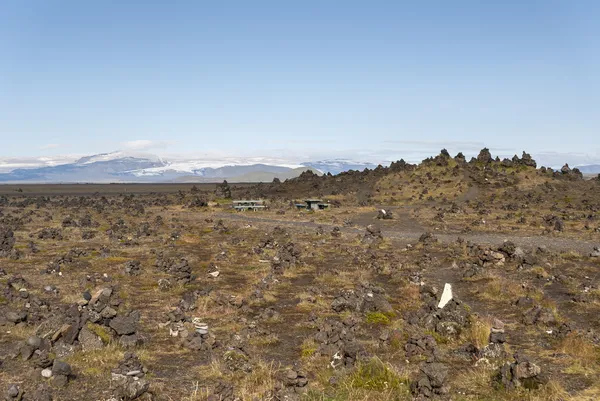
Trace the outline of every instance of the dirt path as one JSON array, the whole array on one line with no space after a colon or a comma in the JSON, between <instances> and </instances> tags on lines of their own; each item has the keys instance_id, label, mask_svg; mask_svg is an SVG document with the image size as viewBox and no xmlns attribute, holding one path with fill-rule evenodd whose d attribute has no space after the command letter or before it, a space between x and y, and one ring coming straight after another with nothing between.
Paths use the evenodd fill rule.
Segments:
<instances>
[{"instance_id":1,"label":"dirt path","mask_svg":"<svg viewBox=\"0 0 600 401\"><path fill-rule=\"evenodd\" d=\"M574 251L584 254L590 253L597 244L589 241L567 238L540 236L525 236L517 234L499 233L479 233L475 232L467 233L440 233L434 232L437 238L444 243L450 243L455 241L460 237L466 240L480 244L499 245L508 239L524 249L531 249L542 246L558 251ZM333 229L333 224L304 221L294 221L261 217L240 213L233 214L227 213L217 213L215 217L226 220L260 224L271 226L279 225L301 229L315 229L320 226L326 229ZM383 237L407 242L416 240L426 231L417 225L413 227L396 227L392 228L382 227ZM365 232L364 228L350 227L340 227L342 232L348 234L361 234Z\"/></svg>"}]
</instances>

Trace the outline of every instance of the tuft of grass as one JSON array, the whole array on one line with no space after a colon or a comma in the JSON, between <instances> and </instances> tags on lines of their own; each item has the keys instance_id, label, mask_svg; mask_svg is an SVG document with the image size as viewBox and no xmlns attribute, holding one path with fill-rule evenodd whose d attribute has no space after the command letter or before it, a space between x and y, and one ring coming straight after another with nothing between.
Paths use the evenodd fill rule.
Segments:
<instances>
[{"instance_id":1,"label":"tuft of grass","mask_svg":"<svg viewBox=\"0 0 600 401\"><path fill-rule=\"evenodd\" d=\"M275 334L268 334L270 335L256 337L252 338L249 342L250 344L263 347L264 346L270 346L278 344L280 341L279 337Z\"/></svg>"},{"instance_id":2,"label":"tuft of grass","mask_svg":"<svg viewBox=\"0 0 600 401\"><path fill-rule=\"evenodd\" d=\"M301 346L301 357L304 358L308 358L314 355L317 350L317 345L314 339L309 338L309 339L304 340Z\"/></svg>"},{"instance_id":3,"label":"tuft of grass","mask_svg":"<svg viewBox=\"0 0 600 401\"><path fill-rule=\"evenodd\" d=\"M517 401L563 401L572 399L559 383L554 381L550 381L536 390L529 390L522 387L509 391L501 387L494 385L497 375L497 370L491 366L482 365L482 366L464 370L455 377L451 386L460 393L464 394L464 396L456 400L498 401L496 400Z\"/></svg>"},{"instance_id":4,"label":"tuft of grass","mask_svg":"<svg viewBox=\"0 0 600 401\"><path fill-rule=\"evenodd\" d=\"M408 384L408 380L400 376L391 365L383 362L378 358L374 358L365 363L360 363L349 378L349 382L352 388L380 391L384 391L392 389L396 390Z\"/></svg>"},{"instance_id":5,"label":"tuft of grass","mask_svg":"<svg viewBox=\"0 0 600 401\"><path fill-rule=\"evenodd\" d=\"M77 352L65 358L66 362L70 364L77 371L86 376L97 377L103 377L110 374L111 369L115 367L123 357L124 353L123 349L116 345L112 344L108 346L100 349L84 352Z\"/></svg>"},{"instance_id":6,"label":"tuft of grass","mask_svg":"<svg viewBox=\"0 0 600 401\"><path fill-rule=\"evenodd\" d=\"M558 352L566 354L576 359L577 363L584 367L588 368L596 365L600 363L600 350L598 347L591 343L578 333L569 333L559 344L557 348Z\"/></svg>"},{"instance_id":7,"label":"tuft of grass","mask_svg":"<svg viewBox=\"0 0 600 401\"><path fill-rule=\"evenodd\" d=\"M505 278L492 275L490 275L480 280L474 280L484 282L482 290L478 294L479 298L490 301L503 302L510 301L519 297L527 295L526 291L518 282L509 280Z\"/></svg>"},{"instance_id":8,"label":"tuft of grass","mask_svg":"<svg viewBox=\"0 0 600 401\"><path fill-rule=\"evenodd\" d=\"M240 378L237 386L238 394L243 401L247 401L259 399L267 399L266 396L275 386L277 380L276 378L280 368L273 363L268 363L261 360L254 367L251 373L245 374Z\"/></svg>"},{"instance_id":9,"label":"tuft of grass","mask_svg":"<svg viewBox=\"0 0 600 401\"><path fill-rule=\"evenodd\" d=\"M463 332L464 339L474 345L479 349L484 347L489 344L489 338L492 326L492 325L488 319L472 318L469 325Z\"/></svg>"}]
</instances>

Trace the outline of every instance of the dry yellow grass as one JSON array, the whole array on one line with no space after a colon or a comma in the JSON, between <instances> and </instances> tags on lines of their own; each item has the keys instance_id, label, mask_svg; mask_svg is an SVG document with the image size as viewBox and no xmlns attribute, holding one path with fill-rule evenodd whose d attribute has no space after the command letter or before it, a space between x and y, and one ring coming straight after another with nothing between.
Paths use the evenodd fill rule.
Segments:
<instances>
[{"instance_id":1,"label":"dry yellow grass","mask_svg":"<svg viewBox=\"0 0 600 401\"><path fill-rule=\"evenodd\" d=\"M492 327L491 320L487 319L475 318L470 323L469 327L462 333L464 340L473 344L479 349L484 347L489 344L489 340L490 332Z\"/></svg>"}]
</instances>

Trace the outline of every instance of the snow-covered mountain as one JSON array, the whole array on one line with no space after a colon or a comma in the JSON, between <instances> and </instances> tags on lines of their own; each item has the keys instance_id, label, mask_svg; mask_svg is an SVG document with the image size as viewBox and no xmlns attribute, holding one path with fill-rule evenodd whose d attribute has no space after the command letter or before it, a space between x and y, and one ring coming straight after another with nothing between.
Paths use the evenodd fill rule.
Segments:
<instances>
[{"instance_id":1,"label":"snow-covered mountain","mask_svg":"<svg viewBox=\"0 0 600 401\"><path fill-rule=\"evenodd\" d=\"M0 159L0 182L9 183L29 183L134 182L219 182L225 179L232 182L269 181L276 177L282 180L295 177L309 169L319 174L326 172L336 173L350 169L362 169L375 166L369 163L357 163L339 159L314 162L298 162L275 158L257 157L242 158L230 157L178 158L169 159L150 154L118 151L81 157L68 156L62 164L59 158L50 159L46 158Z\"/></svg>"},{"instance_id":2,"label":"snow-covered mountain","mask_svg":"<svg viewBox=\"0 0 600 401\"><path fill-rule=\"evenodd\" d=\"M361 171L367 168L372 169L378 166L376 164L365 162L358 162L346 159L330 159L328 160L324 160L312 162L305 162L301 165L308 167L324 172L323 173L339 174L338 173L351 170L357 170Z\"/></svg>"}]
</instances>

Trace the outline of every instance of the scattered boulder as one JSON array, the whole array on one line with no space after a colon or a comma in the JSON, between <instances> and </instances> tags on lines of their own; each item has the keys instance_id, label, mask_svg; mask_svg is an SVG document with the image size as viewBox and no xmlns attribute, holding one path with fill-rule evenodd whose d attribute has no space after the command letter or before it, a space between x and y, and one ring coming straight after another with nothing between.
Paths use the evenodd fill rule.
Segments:
<instances>
[{"instance_id":1,"label":"scattered boulder","mask_svg":"<svg viewBox=\"0 0 600 401\"><path fill-rule=\"evenodd\" d=\"M52 368L52 381L55 387L62 387L66 386L69 380L73 378L73 374L71 366L67 363L61 360L55 359Z\"/></svg>"},{"instance_id":2,"label":"scattered boulder","mask_svg":"<svg viewBox=\"0 0 600 401\"><path fill-rule=\"evenodd\" d=\"M78 340L84 351L90 351L102 348L104 344L100 337L99 337L85 326L79 331Z\"/></svg>"},{"instance_id":3,"label":"scattered boulder","mask_svg":"<svg viewBox=\"0 0 600 401\"><path fill-rule=\"evenodd\" d=\"M18 385L14 384L13 384L8 387L8 389L6 393L6 400L9 401L19 401L22 399L23 395L23 391Z\"/></svg>"},{"instance_id":4,"label":"scattered boulder","mask_svg":"<svg viewBox=\"0 0 600 401\"><path fill-rule=\"evenodd\" d=\"M119 335L131 335L136 333L140 316L138 311L134 311L125 316L117 316L111 320L109 326Z\"/></svg>"}]
</instances>

